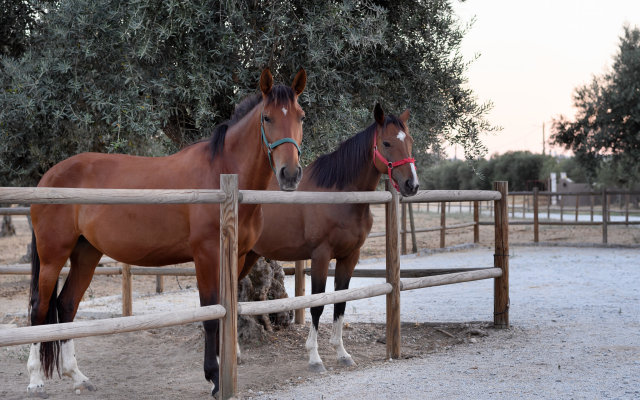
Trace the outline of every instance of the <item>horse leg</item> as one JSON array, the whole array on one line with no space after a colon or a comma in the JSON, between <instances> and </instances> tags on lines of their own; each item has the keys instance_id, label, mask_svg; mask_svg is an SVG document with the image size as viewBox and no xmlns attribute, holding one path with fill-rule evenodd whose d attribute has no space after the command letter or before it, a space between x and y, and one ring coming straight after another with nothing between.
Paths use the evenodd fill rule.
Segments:
<instances>
[{"instance_id":1,"label":"horse leg","mask_svg":"<svg viewBox=\"0 0 640 400\"><path fill-rule=\"evenodd\" d=\"M219 273L219 239L215 238L200 244L194 248L194 259L201 306L205 306L219 304L219 290L220 286ZM213 397L219 392L219 363L218 359L219 349L219 319L203 321L203 325L205 333L205 350L203 367L206 380L213 383L211 391Z\"/></svg>"},{"instance_id":2,"label":"horse leg","mask_svg":"<svg viewBox=\"0 0 640 400\"><path fill-rule=\"evenodd\" d=\"M330 342L336 351L339 363L345 366L356 365L351 356L344 348L342 336L343 320L346 306L346 302L334 304L334 316L332 334ZM335 291L348 289L349 283L355 267L359 258L359 248L347 257L336 260L335 287Z\"/></svg>"},{"instance_id":3,"label":"horse leg","mask_svg":"<svg viewBox=\"0 0 640 400\"><path fill-rule=\"evenodd\" d=\"M91 282L95 269L102 255L102 253L90 244L85 238L81 236L78 241L70 257L71 266L70 271L59 297L57 305L60 323L72 322L76 314L80 302L84 294ZM61 341L61 357L62 375L69 377L73 380L73 388L76 393L84 391L95 391L96 387L91 382L78 368L73 340Z\"/></svg>"},{"instance_id":4,"label":"horse leg","mask_svg":"<svg viewBox=\"0 0 640 400\"><path fill-rule=\"evenodd\" d=\"M47 237L46 243L42 244L39 251L36 241L35 233L33 234L32 243L32 267L30 308L31 326L58 323L57 306L57 283L60 272L71 252L77 237L64 237L60 235ZM30 382L27 389L29 397L37 397L44 398L48 397L44 388L44 378L51 378L54 369L59 369L60 341L51 341L50 342L34 343L31 347L27 367L30 377Z\"/></svg>"},{"instance_id":5,"label":"horse leg","mask_svg":"<svg viewBox=\"0 0 640 400\"><path fill-rule=\"evenodd\" d=\"M306 348L309 353L309 370L313 372L322 372L326 371L318 352L317 338L318 334L319 320L325 306L311 307L312 322L306 344ZM325 289L328 270L329 257L313 257L311 264L312 288L312 294L320 293L324 293Z\"/></svg>"}]
</instances>

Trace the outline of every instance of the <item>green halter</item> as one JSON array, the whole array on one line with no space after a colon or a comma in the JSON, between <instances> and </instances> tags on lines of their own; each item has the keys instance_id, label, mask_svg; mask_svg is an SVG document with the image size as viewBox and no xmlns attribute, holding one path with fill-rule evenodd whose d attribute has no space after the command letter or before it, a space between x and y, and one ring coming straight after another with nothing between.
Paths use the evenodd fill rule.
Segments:
<instances>
[{"instance_id":1,"label":"green halter","mask_svg":"<svg viewBox=\"0 0 640 400\"><path fill-rule=\"evenodd\" d=\"M264 129L264 117L261 111L261 122L260 126L262 139L266 147L268 152L268 156L269 164L275 174L277 175L274 166L273 166L271 154L274 149L280 145L286 143L291 143L295 146L298 151L298 157L301 153L301 150L297 142L291 138L287 137L287 138L280 139L272 143L269 143L266 137Z\"/></svg>"}]
</instances>

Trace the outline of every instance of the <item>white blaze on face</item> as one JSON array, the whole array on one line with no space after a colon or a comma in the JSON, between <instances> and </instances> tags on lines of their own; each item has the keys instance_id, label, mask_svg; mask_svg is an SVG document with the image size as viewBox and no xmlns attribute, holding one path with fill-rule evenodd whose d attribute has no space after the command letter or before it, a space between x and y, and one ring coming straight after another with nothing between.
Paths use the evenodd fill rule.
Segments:
<instances>
[{"instance_id":1,"label":"white blaze on face","mask_svg":"<svg viewBox=\"0 0 640 400\"><path fill-rule=\"evenodd\" d=\"M397 136L397 137L400 141L404 142L404 141L406 137L406 133L402 132L404 131L399 131L399 132Z\"/></svg>"},{"instance_id":2,"label":"white blaze on face","mask_svg":"<svg viewBox=\"0 0 640 400\"><path fill-rule=\"evenodd\" d=\"M418 185L419 183L417 175L417 172L414 163L410 163L411 170L413 178L413 181L414 185Z\"/></svg>"},{"instance_id":3,"label":"white blaze on face","mask_svg":"<svg viewBox=\"0 0 640 400\"><path fill-rule=\"evenodd\" d=\"M282 111L285 116L286 116L288 111L287 108L283 107L282 106Z\"/></svg>"}]
</instances>

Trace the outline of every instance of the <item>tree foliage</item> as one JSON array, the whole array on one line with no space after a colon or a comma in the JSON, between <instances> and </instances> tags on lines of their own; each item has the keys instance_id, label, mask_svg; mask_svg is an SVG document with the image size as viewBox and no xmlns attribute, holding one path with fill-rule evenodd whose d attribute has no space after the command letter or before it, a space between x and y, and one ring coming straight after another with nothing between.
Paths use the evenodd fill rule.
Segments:
<instances>
[{"instance_id":1,"label":"tree foliage","mask_svg":"<svg viewBox=\"0 0 640 400\"><path fill-rule=\"evenodd\" d=\"M419 172L420 174L421 187L428 189L466 190L470 189L491 190L493 181L509 181L509 190L518 191L531 190L533 181L547 179L551 170L555 170L554 166L558 165L554 157L535 154L525 151L517 151L493 156L488 160L482 159L473 162L457 160L451 160L445 161Z\"/></svg>"},{"instance_id":2,"label":"tree foliage","mask_svg":"<svg viewBox=\"0 0 640 400\"><path fill-rule=\"evenodd\" d=\"M1 57L0 96L0 175L6 184L33 185L45 170L58 161L82 151L121 152L146 155L163 155L210 134L211 128L230 116L235 104L255 90L262 67L270 66L278 82L289 82L300 67L307 69L309 81L300 101L307 114L303 150L306 162L334 148L338 142L362 129L372 121L371 110L378 100L387 112L398 113L410 107L416 157L426 157L428 146L437 147L445 140L461 144L470 158L485 152L478 135L494 129L483 116L491 105L478 103L472 91L465 86L466 63L457 52L466 28L457 21L449 0L356 1L246 0L233 1L179 0L65 0L53 2L23 55Z\"/></svg>"},{"instance_id":3,"label":"tree foliage","mask_svg":"<svg viewBox=\"0 0 640 400\"><path fill-rule=\"evenodd\" d=\"M599 170L606 169L608 173L614 171L620 172L616 179L608 178L610 182L620 185L629 185L640 180L640 29L625 27L620 40L619 48L610 71L600 76L595 76L591 82L576 89L573 96L574 105L577 110L574 122L562 116L554 120L552 141L573 151L577 159L587 170L592 180L597 174Z\"/></svg>"}]
</instances>

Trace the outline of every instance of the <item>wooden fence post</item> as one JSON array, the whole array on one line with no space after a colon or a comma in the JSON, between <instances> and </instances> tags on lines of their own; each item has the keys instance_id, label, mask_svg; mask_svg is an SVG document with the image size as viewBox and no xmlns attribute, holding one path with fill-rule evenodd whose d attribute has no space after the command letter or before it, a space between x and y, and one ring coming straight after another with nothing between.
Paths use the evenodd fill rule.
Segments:
<instances>
[{"instance_id":1,"label":"wooden fence post","mask_svg":"<svg viewBox=\"0 0 640 400\"><path fill-rule=\"evenodd\" d=\"M494 266L502 269L502 276L494 279L494 326L498 328L509 328L509 322L509 252L508 235L509 229L508 222L508 182L504 181L494 182L494 189L500 192L502 196L501 200L495 201L495 243Z\"/></svg>"},{"instance_id":2,"label":"wooden fence post","mask_svg":"<svg viewBox=\"0 0 640 400\"><path fill-rule=\"evenodd\" d=\"M522 218L524 219L526 216L526 206L527 200L528 200L526 195L523 195L522 206Z\"/></svg>"},{"instance_id":3,"label":"wooden fence post","mask_svg":"<svg viewBox=\"0 0 640 400\"><path fill-rule=\"evenodd\" d=\"M474 226L474 243L479 243L479 202L477 201L473 201L473 206Z\"/></svg>"},{"instance_id":4,"label":"wooden fence post","mask_svg":"<svg viewBox=\"0 0 640 400\"><path fill-rule=\"evenodd\" d=\"M161 275L156 275L156 293L162 293L164 289L164 283L163 276Z\"/></svg>"},{"instance_id":5,"label":"wooden fence post","mask_svg":"<svg viewBox=\"0 0 640 400\"><path fill-rule=\"evenodd\" d=\"M512 218L515 218L515 195L511 195L511 208Z\"/></svg>"},{"instance_id":6,"label":"wooden fence post","mask_svg":"<svg viewBox=\"0 0 640 400\"><path fill-rule=\"evenodd\" d=\"M220 206L220 303L226 310L225 316L221 319L220 334L220 371L219 388L220 398L224 400L235 397L237 392L237 319L238 251L238 175L221 174L220 179L220 187L226 196L225 201Z\"/></svg>"},{"instance_id":7,"label":"wooden fence post","mask_svg":"<svg viewBox=\"0 0 640 400\"><path fill-rule=\"evenodd\" d=\"M386 358L399 358L401 350L400 313L400 268L398 238L398 218L399 196L387 179L386 184L386 188L392 195L391 201L385 204L386 242L386 281L392 285L392 291L386 295ZM442 209L444 213L444 203Z\"/></svg>"},{"instance_id":8,"label":"wooden fence post","mask_svg":"<svg viewBox=\"0 0 640 400\"><path fill-rule=\"evenodd\" d=\"M305 295L305 270L306 260L299 260L295 262L295 296L297 297ZM305 309L301 308L294 311L294 324L305 324Z\"/></svg>"},{"instance_id":9,"label":"wooden fence post","mask_svg":"<svg viewBox=\"0 0 640 400\"><path fill-rule=\"evenodd\" d=\"M626 193L625 196L625 218L626 226L628 226L629 222L629 207L630 197L630 193Z\"/></svg>"},{"instance_id":10,"label":"wooden fence post","mask_svg":"<svg viewBox=\"0 0 640 400\"><path fill-rule=\"evenodd\" d=\"M590 202L590 222L593 222L594 220L594 194L592 193L589 194Z\"/></svg>"},{"instance_id":11,"label":"wooden fence post","mask_svg":"<svg viewBox=\"0 0 640 400\"><path fill-rule=\"evenodd\" d=\"M407 205L406 203L402 203L401 208L401 234L402 232L401 240L401 244L402 254L405 255L407 254Z\"/></svg>"},{"instance_id":12,"label":"wooden fence post","mask_svg":"<svg viewBox=\"0 0 640 400\"><path fill-rule=\"evenodd\" d=\"M445 246L446 224L446 202L441 202L441 207L440 205L441 213L441 217L440 236L440 248L444 248Z\"/></svg>"},{"instance_id":13,"label":"wooden fence post","mask_svg":"<svg viewBox=\"0 0 640 400\"><path fill-rule=\"evenodd\" d=\"M415 224L413 212L413 206L412 208L413 203L409 203L408 205L409 217L411 233L412 247L412 253L417 253L417 242L415 228Z\"/></svg>"},{"instance_id":14,"label":"wooden fence post","mask_svg":"<svg viewBox=\"0 0 640 400\"><path fill-rule=\"evenodd\" d=\"M602 239L604 244L607 244L608 240L607 235L608 209L608 205L607 203L608 197L606 188L604 188L602 194Z\"/></svg>"},{"instance_id":15,"label":"wooden fence post","mask_svg":"<svg viewBox=\"0 0 640 400\"><path fill-rule=\"evenodd\" d=\"M132 281L131 266L128 264L122 264L121 268L122 280L122 316L132 316Z\"/></svg>"},{"instance_id":16,"label":"wooden fence post","mask_svg":"<svg viewBox=\"0 0 640 400\"><path fill-rule=\"evenodd\" d=\"M579 195L576 195L576 202L575 217L575 221L578 222L579 216Z\"/></svg>"},{"instance_id":17,"label":"wooden fence post","mask_svg":"<svg viewBox=\"0 0 640 400\"><path fill-rule=\"evenodd\" d=\"M539 241L539 222L538 218L539 204L539 190L536 186L533 189L533 210L534 216L533 214L534 228L534 243L538 243Z\"/></svg>"}]
</instances>

